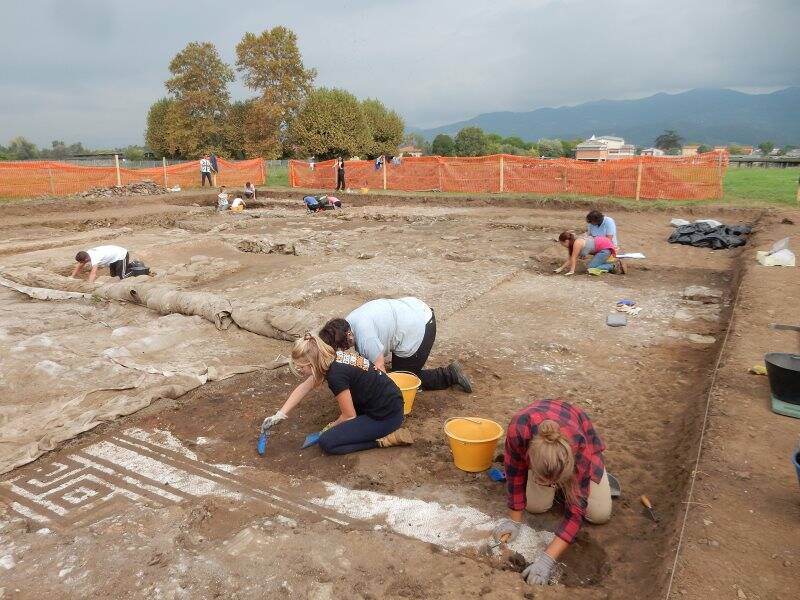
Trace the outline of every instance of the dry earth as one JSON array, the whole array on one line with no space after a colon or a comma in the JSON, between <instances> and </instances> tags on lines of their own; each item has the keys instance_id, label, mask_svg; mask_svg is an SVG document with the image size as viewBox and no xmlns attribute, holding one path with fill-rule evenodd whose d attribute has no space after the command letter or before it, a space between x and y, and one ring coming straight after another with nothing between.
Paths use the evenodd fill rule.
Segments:
<instances>
[{"instance_id":1,"label":"dry earth","mask_svg":"<svg viewBox=\"0 0 800 600\"><path fill-rule=\"evenodd\" d=\"M420 393L407 424L418 441L410 447L333 457L300 446L304 437L336 416L329 391L315 393L271 436L265 458L255 454L255 435L262 416L278 408L297 381L285 368L260 370L206 383L177 398L162 398L132 415L111 421L4 475L0 485L0 598L431 598L664 598L670 580L709 393L711 402L705 441L671 589L672 598L797 598L799 490L788 458L800 432L800 422L771 413L766 379L746 373L767 351L796 350L797 338L765 328L770 321L796 323L800 281L795 270L755 266L754 251L796 231L798 211L615 211L624 250L645 252L625 276L553 276L562 257L554 239L561 230L582 228L585 207L536 206L534 202L385 197L349 197L346 210L308 215L294 197L267 198L242 215L214 213L211 194L155 198L11 204L0 218L0 268L67 273L76 250L103 243L123 244L155 270L158 280L183 290L213 292L237 302L303 308L326 317L341 316L370 298L416 294L435 308L440 332L430 363L461 359L475 383L473 395L450 391ZM490 521L504 513L504 488L481 475L456 470L441 427L449 416L482 416L506 424L511 413L536 398L563 397L585 408L607 445L606 463L624 487L608 526L586 526L564 560L562 584L546 589L531 589L520 578L515 556L481 553ZM231 329L221 332L194 316L181 323L182 339L203 339L202 349L155 335L165 318L140 306L110 302L43 302L0 288L5 308L0 314L0 425L17 420L55 389L81 390L81 380L107 366L108 385L123 373L103 349L136 342L166 363L192 348L192 359L246 362L266 366L290 348L288 343ZM755 225L755 233L743 250L715 251L666 244L669 219L692 215ZM635 298L643 311L623 328L607 328L605 320L619 298ZM560 518L557 510L529 519L531 544L542 542ZM719 296L710 304L684 297L688 286L705 286ZM654 525L637 499L644 493L652 499L661 519ZM95 370L77 371L73 364L84 356ZM713 390L709 388L720 351L723 357Z\"/></svg>"}]
</instances>

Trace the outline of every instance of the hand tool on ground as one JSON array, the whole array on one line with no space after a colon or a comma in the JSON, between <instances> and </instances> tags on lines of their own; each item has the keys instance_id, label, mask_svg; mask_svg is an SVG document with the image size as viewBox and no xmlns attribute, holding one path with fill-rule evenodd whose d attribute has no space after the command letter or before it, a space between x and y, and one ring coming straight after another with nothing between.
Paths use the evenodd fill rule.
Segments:
<instances>
[{"instance_id":1,"label":"hand tool on ground","mask_svg":"<svg viewBox=\"0 0 800 600\"><path fill-rule=\"evenodd\" d=\"M268 434L267 430L263 430L260 435L258 440L257 447L258 454L262 456L265 454Z\"/></svg>"},{"instance_id":2,"label":"hand tool on ground","mask_svg":"<svg viewBox=\"0 0 800 600\"><path fill-rule=\"evenodd\" d=\"M506 481L506 477L505 472L501 469L494 467L488 470L488 475L491 480L497 482L502 482Z\"/></svg>"},{"instance_id":3,"label":"hand tool on ground","mask_svg":"<svg viewBox=\"0 0 800 600\"><path fill-rule=\"evenodd\" d=\"M611 494L612 499L617 498L621 496L621 486L618 480L613 474L607 473Z\"/></svg>"},{"instance_id":4,"label":"hand tool on ground","mask_svg":"<svg viewBox=\"0 0 800 600\"><path fill-rule=\"evenodd\" d=\"M653 521L657 523L659 520L654 511L652 503L646 495L642 495L640 498L641 502L645 507L648 511Z\"/></svg>"},{"instance_id":5,"label":"hand tool on ground","mask_svg":"<svg viewBox=\"0 0 800 600\"><path fill-rule=\"evenodd\" d=\"M307 435L302 446L302 449L305 449L318 443L320 437L322 432L314 432L308 435Z\"/></svg>"}]
</instances>

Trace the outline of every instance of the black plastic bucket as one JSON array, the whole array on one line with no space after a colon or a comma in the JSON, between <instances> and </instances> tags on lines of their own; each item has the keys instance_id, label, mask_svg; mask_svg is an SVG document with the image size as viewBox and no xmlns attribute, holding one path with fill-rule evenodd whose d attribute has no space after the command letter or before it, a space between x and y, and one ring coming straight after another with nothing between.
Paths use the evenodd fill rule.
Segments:
<instances>
[{"instance_id":1,"label":"black plastic bucket","mask_svg":"<svg viewBox=\"0 0 800 600\"><path fill-rule=\"evenodd\" d=\"M765 360L770 387L773 398L785 403L800 406L800 355L787 353L769 353L765 355Z\"/></svg>"}]
</instances>

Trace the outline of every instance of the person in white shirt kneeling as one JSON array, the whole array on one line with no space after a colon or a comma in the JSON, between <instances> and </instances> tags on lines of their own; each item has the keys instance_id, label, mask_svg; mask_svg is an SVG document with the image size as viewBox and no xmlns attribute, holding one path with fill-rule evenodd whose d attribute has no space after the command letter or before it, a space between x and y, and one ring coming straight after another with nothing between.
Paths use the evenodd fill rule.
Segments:
<instances>
[{"instance_id":1,"label":"person in white shirt kneeling","mask_svg":"<svg viewBox=\"0 0 800 600\"><path fill-rule=\"evenodd\" d=\"M105 245L92 248L85 251L80 251L76 254L75 259L77 263L71 275L74 278L87 266L91 267L88 279L89 283L93 283L97 276L98 268L108 266L112 277L118 277L122 279L129 276L129 267L130 257L127 249L120 246L112 245Z\"/></svg>"}]
</instances>

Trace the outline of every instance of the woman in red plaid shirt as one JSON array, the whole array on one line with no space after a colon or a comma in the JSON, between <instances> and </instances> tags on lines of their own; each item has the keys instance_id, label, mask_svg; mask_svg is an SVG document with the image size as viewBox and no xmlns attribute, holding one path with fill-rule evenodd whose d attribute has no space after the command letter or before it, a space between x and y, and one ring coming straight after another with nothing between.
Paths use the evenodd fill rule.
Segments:
<instances>
[{"instance_id":1,"label":"woman in red plaid shirt","mask_svg":"<svg viewBox=\"0 0 800 600\"><path fill-rule=\"evenodd\" d=\"M523 519L523 510L533 513L547 512L552 506L556 490L561 490L565 501L565 517L555 532L556 536L541 556L523 571L523 576L529 584L547 584L552 577L556 561L574 539L584 519L597 524L606 523L611 517L611 492L602 454L605 446L595 431L590 419L580 408L560 400L540 400L515 413L507 429L504 459L507 479L509 518L503 519L493 531L496 541L512 541L518 535Z\"/></svg>"}]
</instances>

